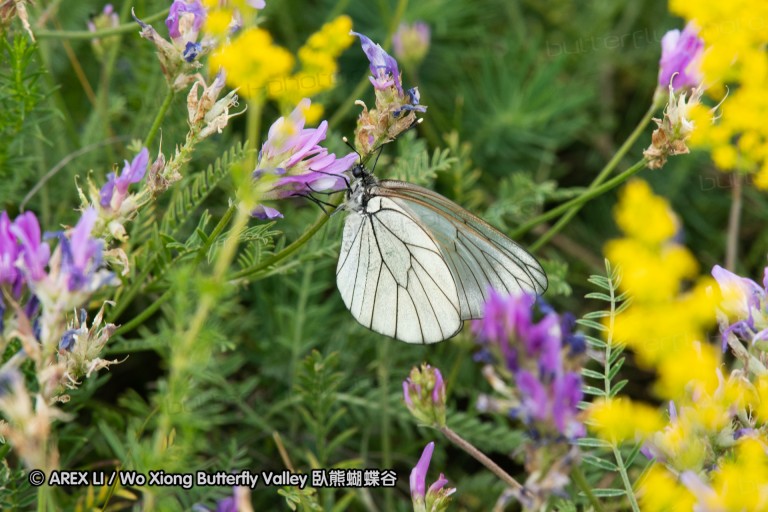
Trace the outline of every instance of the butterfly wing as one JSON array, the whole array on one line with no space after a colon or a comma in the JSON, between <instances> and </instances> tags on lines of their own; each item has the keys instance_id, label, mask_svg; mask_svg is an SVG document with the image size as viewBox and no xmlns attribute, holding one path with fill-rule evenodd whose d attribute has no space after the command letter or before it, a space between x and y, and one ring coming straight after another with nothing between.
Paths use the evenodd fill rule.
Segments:
<instances>
[{"instance_id":1,"label":"butterfly wing","mask_svg":"<svg viewBox=\"0 0 768 512\"><path fill-rule=\"evenodd\" d=\"M337 285L347 308L360 323L377 332L410 343L433 343L452 337L462 328L462 316L457 287L453 273L444 259L438 243L423 222L416 220L412 212L400 206L396 199L376 196L369 199L364 212L350 211L345 222L342 244L337 269Z\"/></svg>"},{"instance_id":2,"label":"butterfly wing","mask_svg":"<svg viewBox=\"0 0 768 512\"><path fill-rule=\"evenodd\" d=\"M510 293L525 291L543 293L547 286L547 277L537 260L516 243L481 219L444 197L428 189L405 182L393 180L381 180L375 192L379 196L388 198L403 211L409 213L436 242L456 282L462 320L481 317L489 286L499 291Z\"/></svg>"}]
</instances>

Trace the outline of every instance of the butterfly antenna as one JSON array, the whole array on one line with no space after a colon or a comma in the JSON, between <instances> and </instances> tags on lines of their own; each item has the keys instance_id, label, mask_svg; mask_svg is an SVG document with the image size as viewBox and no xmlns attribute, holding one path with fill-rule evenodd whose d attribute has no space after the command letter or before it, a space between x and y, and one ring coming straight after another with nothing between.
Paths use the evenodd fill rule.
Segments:
<instances>
[{"instance_id":1,"label":"butterfly antenna","mask_svg":"<svg viewBox=\"0 0 768 512\"><path fill-rule=\"evenodd\" d=\"M350 142L346 136L343 136L342 139L345 144L357 154L361 164L362 164L362 156Z\"/></svg>"},{"instance_id":2,"label":"butterfly antenna","mask_svg":"<svg viewBox=\"0 0 768 512\"><path fill-rule=\"evenodd\" d=\"M383 150L384 143L383 145L380 145L378 149L378 153L374 162L373 167L372 165L372 170L375 170L378 160Z\"/></svg>"}]
</instances>

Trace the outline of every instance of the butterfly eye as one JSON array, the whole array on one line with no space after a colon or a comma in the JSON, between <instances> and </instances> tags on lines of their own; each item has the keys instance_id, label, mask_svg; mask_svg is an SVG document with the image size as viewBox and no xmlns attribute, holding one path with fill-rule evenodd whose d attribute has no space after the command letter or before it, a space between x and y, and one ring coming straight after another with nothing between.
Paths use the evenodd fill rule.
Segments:
<instances>
[{"instance_id":1,"label":"butterfly eye","mask_svg":"<svg viewBox=\"0 0 768 512\"><path fill-rule=\"evenodd\" d=\"M364 174L364 169L362 165L358 164L356 164L352 169L352 174L354 178L361 178Z\"/></svg>"}]
</instances>

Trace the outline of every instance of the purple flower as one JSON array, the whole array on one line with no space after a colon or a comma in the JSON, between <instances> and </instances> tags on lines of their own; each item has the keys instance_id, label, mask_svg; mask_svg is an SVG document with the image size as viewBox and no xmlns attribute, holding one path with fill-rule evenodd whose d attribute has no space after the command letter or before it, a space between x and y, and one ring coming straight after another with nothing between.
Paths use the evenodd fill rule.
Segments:
<instances>
[{"instance_id":1,"label":"purple flower","mask_svg":"<svg viewBox=\"0 0 768 512\"><path fill-rule=\"evenodd\" d=\"M248 6L249 4L252 8L260 10L265 8L266 5L265 0L247 0Z\"/></svg>"},{"instance_id":2,"label":"purple flower","mask_svg":"<svg viewBox=\"0 0 768 512\"><path fill-rule=\"evenodd\" d=\"M202 26L206 18L206 11L200 0L174 0L170 8L169 14L165 22L171 38L176 45L185 48L188 42L195 42Z\"/></svg>"},{"instance_id":3,"label":"purple flower","mask_svg":"<svg viewBox=\"0 0 768 512\"><path fill-rule=\"evenodd\" d=\"M400 95L403 95L401 79L396 60L392 57L379 45L374 43L366 36L353 31L349 34L359 37L361 42L362 48L370 63L369 67L373 76L369 78L375 89L384 90L394 85Z\"/></svg>"},{"instance_id":4,"label":"purple flower","mask_svg":"<svg viewBox=\"0 0 768 512\"><path fill-rule=\"evenodd\" d=\"M46 274L45 269L50 256L50 248L47 243L42 243L40 227L37 219L32 212L25 212L17 217L10 229L11 233L15 236L17 241L21 244L21 249L20 254L25 276L29 281L37 282L45 278Z\"/></svg>"},{"instance_id":5,"label":"purple flower","mask_svg":"<svg viewBox=\"0 0 768 512\"><path fill-rule=\"evenodd\" d=\"M402 383L404 400L409 411L421 424L435 426L445 426L446 387L441 372L425 363L419 368L414 367L411 371L409 377Z\"/></svg>"},{"instance_id":6,"label":"purple flower","mask_svg":"<svg viewBox=\"0 0 768 512\"><path fill-rule=\"evenodd\" d=\"M107 210L115 211L119 210L127 194L128 190L130 184L140 182L143 178L147 169L149 158L149 154L147 148L143 148L129 164L126 159L122 174L118 177L113 173L109 173L107 177L107 181L100 191L100 205Z\"/></svg>"},{"instance_id":7,"label":"purple flower","mask_svg":"<svg viewBox=\"0 0 768 512\"><path fill-rule=\"evenodd\" d=\"M425 22L416 22L412 24L401 23L398 28L393 37L393 43L394 53L398 60L404 63L405 68L419 64L424 58L429 50L430 42L430 28Z\"/></svg>"},{"instance_id":8,"label":"purple flower","mask_svg":"<svg viewBox=\"0 0 768 512\"><path fill-rule=\"evenodd\" d=\"M483 347L483 351L497 356L512 375L517 389L515 395L518 404L509 411L539 435L551 434L571 439L584 435L584 427L578 419L578 404L582 397L578 359L584 352L584 338L573 333L574 319L570 316L560 316L546 303L532 294L524 293L506 295L490 290L483 317L473 323L473 330Z\"/></svg>"},{"instance_id":9,"label":"purple flower","mask_svg":"<svg viewBox=\"0 0 768 512\"><path fill-rule=\"evenodd\" d=\"M768 301L768 278L768 267L764 272L764 288L750 279L741 277L715 264L712 270L712 274L718 284L720 292L720 302L717 310L731 322L727 327L721 329L723 351L727 346L728 335L733 334L749 339L752 343L764 339L768 334L768 309L766 305Z\"/></svg>"},{"instance_id":10,"label":"purple flower","mask_svg":"<svg viewBox=\"0 0 768 512\"><path fill-rule=\"evenodd\" d=\"M427 475L434 449L434 442L431 442L426 445L418 462L411 472L410 477L410 488L413 506L415 511L419 511L440 512L446 510L449 502L449 498L457 489L445 487L448 481L442 472L437 480L427 489L426 482Z\"/></svg>"},{"instance_id":11,"label":"purple flower","mask_svg":"<svg viewBox=\"0 0 768 512\"><path fill-rule=\"evenodd\" d=\"M327 132L327 121L323 121L318 128L304 128L305 122L304 112L310 107L310 100L305 98L297 106L289 116L280 118L270 127L267 140L261 148L257 167L253 174L255 180L263 180L268 174L275 178L263 195L263 199L278 199L321 191L335 191L345 189L347 181L343 173L350 168L358 156L353 152L339 159L318 144L325 139ZM274 218L280 215L276 209L261 206L256 215Z\"/></svg>"},{"instance_id":12,"label":"purple flower","mask_svg":"<svg viewBox=\"0 0 768 512\"><path fill-rule=\"evenodd\" d=\"M411 472L410 477L410 488L412 499L424 499L426 495L426 477L434 450L434 442L431 442L426 445L418 462Z\"/></svg>"},{"instance_id":13,"label":"purple flower","mask_svg":"<svg viewBox=\"0 0 768 512\"><path fill-rule=\"evenodd\" d=\"M103 240L93 239L90 235L99 215L94 208L87 208L83 213L77 224L68 236L60 233L60 241L62 253L62 275L67 277L67 285L70 292L87 288L95 272L101 261Z\"/></svg>"},{"instance_id":14,"label":"purple flower","mask_svg":"<svg viewBox=\"0 0 768 512\"><path fill-rule=\"evenodd\" d=\"M701 57L704 49L704 42L698 35L698 30L693 23L688 23L682 33L678 30L672 30L666 33L661 40L662 54L660 61L659 80L659 86L665 90L671 85L674 90L697 87L701 82L703 78L700 68Z\"/></svg>"},{"instance_id":15,"label":"purple flower","mask_svg":"<svg viewBox=\"0 0 768 512\"><path fill-rule=\"evenodd\" d=\"M23 282L21 273L16 266L16 261L20 251L20 247L17 242L11 231L11 223L6 211L0 212L0 286L4 285L10 285L14 296L18 297ZM2 300L0 294L0 301Z\"/></svg>"},{"instance_id":16,"label":"purple flower","mask_svg":"<svg viewBox=\"0 0 768 512\"><path fill-rule=\"evenodd\" d=\"M95 32L102 29L119 26L119 16L114 10L113 4L106 4L103 8L102 12L90 18L87 23L87 27L90 32Z\"/></svg>"}]
</instances>

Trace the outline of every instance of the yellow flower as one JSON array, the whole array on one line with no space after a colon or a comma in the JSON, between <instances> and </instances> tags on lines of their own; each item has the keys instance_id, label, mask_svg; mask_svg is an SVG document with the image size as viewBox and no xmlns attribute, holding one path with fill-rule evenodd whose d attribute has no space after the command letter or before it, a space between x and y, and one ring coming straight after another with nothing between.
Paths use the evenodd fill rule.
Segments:
<instances>
[{"instance_id":1,"label":"yellow flower","mask_svg":"<svg viewBox=\"0 0 768 512\"><path fill-rule=\"evenodd\" d=\"M623 396L609 400L601 399L594 402L587 411L588 419L587 423L597 436L605 440L616 443L631 440L639 440L644 439L661 428L664 423L659 412L650 406L633 402ZM627 418L633 418L629 422Z\"/></svg>"},{"instance_id":2,"label":"yellow flower","mask_svg":"<svg viewBox=\"0 0 768 512\"><path fill-rule=\"evenodd\" d=\"M219 48L210 58L209 64L212 70L225 69L227 81L231 86L239 88L238 93L244 97L251 98L259 96L270 82L281 79L287 75L293 67L294 59L290 52L280 46L274 45L271 36L267 31L257 28L249 28L243 30L233 41Z\"/></svg>"},{"instance_id":3,"label":"yellow flower","mask_svg":"<svg viewBox=\"0 0 768 512\"><path fill-rule=\"evenodd\" d=\"M696 500L692 493L678 482L676 478L660 464L655 463L647 471L638 485L638 491L641 508L644 512L690 512L694 507Z\"/></svg>"},{"instance_id":4,"label":"yellow flower","mask_svg":"<svg viewBox=\"0 0 768 512\"><path fill-rule=\"evenodd\" d=\"M705 503L707 510L724 510L755 511L768 509L768 459L764 442L751 438L744 438L737 446L734 457L729 460L725 460L713 473L711 486L715 493L709 496Z\"/></svg>"},{"instance_id":5,"label":"yellow flower","mask_svg":"<svg viewBox=\"0 0 768 512\"><path fill-rule=\"evenodd\" d=\"M664 197L655 195L647 182L640 179L633 179L622 188L619 197L619 202L613 211L617 225L627 236L649 244L660 244L672 238L678 230L679 226L677 218Z\"/></svg>"},{"instance_id":6,"label":"yellow flower","mask_svg":"<svg viewBox=\"0 0 768 512\"><path fill-rule=\"evenodd\" d=\"M702 70L705 84L709 87L708 94L716 102L722 101L727 91L728 97L721 111L718 124L699 122L691 140L692 144L709 150L716 165L723 170L744 171L757 174L754 181L757 187L768 189L768 124L762 121L768 117L768 54L764 51L768 41L765 21L768 17L768 3L761 0L740 0L725 3L708 0L693 2L686 0L670 0L670 11L694 22L700 29L700 35L704 40L707 48L702 61Z\"/></svg>"},{"instance_id":7,"label":"yellow flower","mask_svg":"<svg viewBox=\"0 0 768 512\"><path fill-rule=\"evenodd\" d=\"M296 52L301 68L291 75L270 84L268 91L269 97L278 101L283 109L293 108L302 98L314 96L335 86L338 66L337 61L341 53L352 44L354 38L349 34L352 28L352 19L348 16L342 15L324 25L309 37L306 43ZM322 106L317 102L313 102L311 111L307 113L307 121L310 125L320 118L323 112Z\"/></svg>"},{"instance_id":8,"label":"yellow flower","mask_svg":"<svg viewBox=\"0 0 768 512\"><path fill-rule=\"evenodd\" d=\"M658 377L654 390L662 397L674 399L688 395L697 396L697 393L713 393L718 386L717 371L719 363L719 349L711 345L694 342L681 347L668 357L664 357L657 366Z\"/></svg>"}]
</instances>

